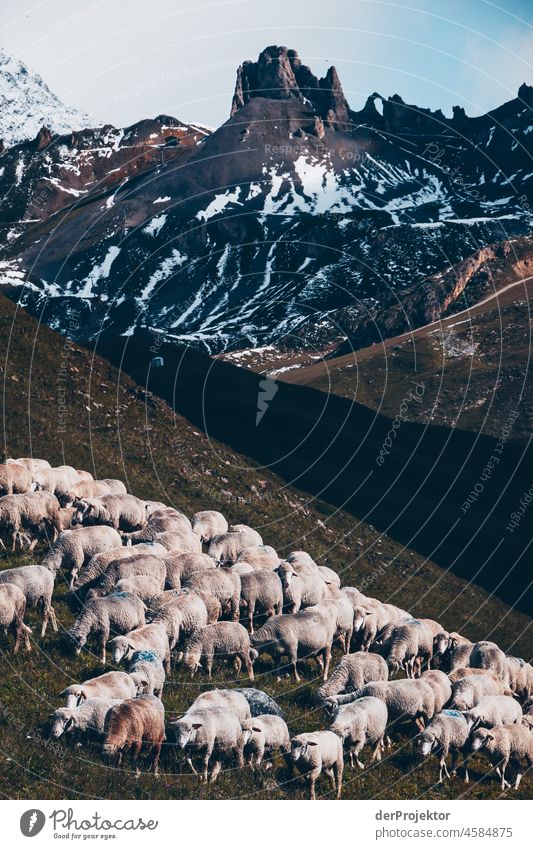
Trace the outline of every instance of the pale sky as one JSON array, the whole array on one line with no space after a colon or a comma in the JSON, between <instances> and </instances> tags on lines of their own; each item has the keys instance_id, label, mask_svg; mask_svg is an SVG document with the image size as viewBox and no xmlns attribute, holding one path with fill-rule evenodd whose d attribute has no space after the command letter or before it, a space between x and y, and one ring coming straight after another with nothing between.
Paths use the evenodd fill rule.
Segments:
<instances>
[{"instance_id":1,"label":"pale sky","mask_svg":"<svg viewBox=\"0 0 533 849\"><path fill-rule=\"evenodd\" d=\"M228 118L237 67L243 59L255 59L263 46L282 43L295 49L316 74L323 75L330 64L336 65L351 108L360 109L369 93L377 91L385 97L397 92L408 102L442 109L449 115L453 104L463 105L469 114L479 114L513 97L523 80L533 84L533 5L530 0L394 0L221 0L35 0L0 0L0 45L39 72L52 90L65 102L89 112L95 124L110 123L121 126L162 113L217 126Z\"/></svg>"}]
</instances>

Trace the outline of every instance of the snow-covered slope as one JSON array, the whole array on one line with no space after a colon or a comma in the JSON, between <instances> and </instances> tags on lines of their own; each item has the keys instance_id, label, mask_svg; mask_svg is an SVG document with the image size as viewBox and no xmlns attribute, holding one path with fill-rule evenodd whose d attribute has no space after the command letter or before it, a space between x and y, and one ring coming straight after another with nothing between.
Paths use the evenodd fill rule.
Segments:
<instances>
[{"instance_id":1,"label":"snow-covered slope","mask_svg":"<svg viewBox=\"0 0 533 849\"><path fill-rule=\"evenodd\" d=\"M90 118L78 109L64 105L56 95L52 93L39 75L30 71L25 64L0 48L0 138L6 146L34 138L42 126L46 125L53 133L60 134L90 126Z\"/></svg>"}]
</instances>

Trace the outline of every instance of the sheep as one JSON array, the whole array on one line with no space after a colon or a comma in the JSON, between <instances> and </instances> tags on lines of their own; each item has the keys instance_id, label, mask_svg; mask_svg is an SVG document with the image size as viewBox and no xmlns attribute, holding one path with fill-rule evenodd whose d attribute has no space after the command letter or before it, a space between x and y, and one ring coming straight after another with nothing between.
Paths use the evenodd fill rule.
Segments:
<instances>
[{"instance_id":1,"label":"sheep","mask_svg":"<svg viewBox=\"0 0 533 849\"><path fill-rule=\"evenodd\" d=\"M243 751L245 762L255 770L259 770L266 755L271 758L276 751L280 751L284 757L288 766L290 766L291 740L286 722L278 716L270 714L264 714L242 721L243 739Z\"/></svg>"},{"instance_id":2,"label":"sheep","mask_svg":"<svg viewBox=\"0 0 533 849\"><path fill-rule=\"evenodd\" d=\"M223 609L228 604L232 621L238 621L241 587L241 580L239 575L226 568L208 569L203 572L197 573L184 578L183 585L192 590L207 593L219 599Z\"/></svg>"},{"instance_id":3,"label":"sheep","mask_svg":"<svg viewBox=\"0 0 533 849\"><path fill-rule=\"evenodd\" d=\"M533 695L533 669L532 665L521 658L507 656L507 676L510 688L515 695L524 702L530 700Z\"/></svg>"},{"instance_id":4,"label":"sheep","mask_svg":"<svg viewBox=\"0 0 533 849\"><path fill-rule=\"evenodd\" d=\"M340 693L349 693L359 689L371 681L386 681L388 677L388 667L386 662L381 656L361 651L352 654L348 654L343 657L334 669L327 682L322 685L317 692L318 703L325 704L330 699Z\"/></svg>"},{"instance_id":5,"label":"sheep","mask_svg":"<svg viewBox=\"0 0 533 849\"><path fill-rule=\"evenodd\" d=\"M207 612L207 624L212 624L218 621L222 615L222 607L219 600L210 594L197 589L195 590L184 588L182 589L174 589L166 590L151 599L149 606L149 615L152 619L159 609L168 603L185 594L192 594L198 597L204 602Z\"/></svg>"},{"instance_id":6,"label":"sheep","mask_svg":"<svg viewBox=\"0 0 533 849\"><path fill-rule=\"evenodd\" d=\"M80 741L99 741L103 738L105 718L111 707L121 703L121 699L105 698L94 698L82 702L79 706L65 707L58 708L49 716L52 724L50 733L52 738L57 739L66 734L74 736Z\"/></svg>"},{"instance_id":7,"label":"sheep","mask_svg":"<svg viewBox=\"0 0 533 849\"><path fill-rule=\"evenodd\" d=\"M24 494L30 491L33 482L31 473L23 466L12 463L10 464L0 464L0 495Z\"/></svg>"},{"instance_id":8,"label":"sheep","mask_svg":"<svg viewBox=\"0 0 533 849\"><path fill-rule=\"evenodd\" d=\"M70 572L70 587L72 588L74 579L81 568L89 562L93 555L112 550L120 546L121 542L120 536L117 531L109 527L80 527L70 530L66 530L61 533L49 552L42 561L42 565L55 573L60 570L64 573Z\"/></svg>"},{"instance_id":9,"label":"sheep","mask_svg":"<svg viewBox=\"0 0 533 849\"><path fill-rule=\"evenodd\" d=\"M251 718L250 705L242 692L234 689L216 689L203 692L196 698L189 708L187 712L194 712L195 710L219 708L223 709L230 710L235 714L239 722L242 723Z\"/></svg>"},{"instance_id":10,"label":"sheep","mask_svg":"<svg viewBox=\"0 0 533 849\"><path fill-rule=\"evenodd\" d=\"M214 560L217 565L231 565L240 559L240 553L249 546L262 543L251 542L249 537L246 533L228 532L228 533L217 535L212 538L209 543L207 553Z\"/></svg>"},{"instance_id":11,"label":"sheep","mask_svg":"<svg viewBox=\"0 0 533 849\"><path fill-rule=\"evenodd\" d=\"M259 545L263 545L263 540L260 534L256 530L245 524L236 524L228 526L228 533L231 533L243 535L247 540L247 546Z\"/></svg>"},{"instance_id":12,"label":"sheep","mask_svg":"<svg viewBox=\"0 0 533 849\"><path fill-rule=\"evenodd\" d=\"M134 651L129 663L128 672L135 684L137 695L154 695L161 698L165 680L165 671L162 662L155 652L151 650Z\"/></svg>"},{"instance_id":13,"label":"sheep","mask_svg":"<svg viewBox=\"0 0 533 849\"><path fill-rule=\"evenodd\" d=\"M100 577L104 574L108 566L115 560L129 558L143 554L151 554L156 555L165 554L165 550L163 546L159 546L155 543L150 543L146 544L139 544L135 548L133 552L131 548L122 546L93 555L86 565L80 569L79 573L73 577L73 587L80 589L84 587L88 587Z\"/></svg>"},{"instance_id":14,"label":"sheep","mask_svg":"<svg viewBox=\"0 0 533 849\"><path fill-rule=\"evenodd\" d=\"M107 486L110 494L117 495L127 494L127 489L125 485L122 480L116 479L99 479L97 482L104 484Z\"/></svg>"},{"instance_id":15,"label":"sheep","mask_svg":"<svg viewBox=\"0 0 533 849\"><path fill-rule=\"evenodd\" d=\"M287 656L296 682L301 681L296 667L298 658L314 657L322 671L324 682L327 679L331 657L331 648L335 631L335 625L328 614L320 609L301 611L291 615L282 614L271 617L251 638L251 646L260 653L264 652L270 655L275 662L280 661L283 656Z\"/></svg>"},{"instance_id":16,"label":"sheep","mask_svg":"<svg viewBox=\"0 0 533 849\"><path fill-rule=\"evenodd\" d=\"M29 565L0 571L0 584L9 583L16 585L24 593L27 608L35 608L41 610L43 617L41 632L41 638L45 635L48 623L50 622L53 630L57 632L58 625L52 601L55 577L47 568L40 565Z\"/></svg>"},{"instance_id":17,"label":"sheep","mask_svg":"<svg viewBox=\"0 0 533 849\"><path fill-rule=\"evenodd\" d=\"M125 593L137 595L145 603L161 592L161 582L153 577L145 575L137 575L127 578L122 578L115 584L114 592L119 593Z\"/></svg>"},{"instance_id":18,"label":"sheep","mask_svg":"<svg viewBox=\"0 0 533 849\"><path fill-rule=\"evenodd\" d=\"M354 692L349 694L336 696L331 701L336 705L349 703L364 696L374 696L381 699L386 704L391 722L402 721L410 721L414 722L419 731L423 729L435 713L435 698L433 690L428 683L420 679L370 682Z\"/></svg>"},{"instance_id":19,"label":"sheep","mask_svg":"<svg viewBox=\"0 0 533 849\"><path fill-rule=\"evenodd\" d=\"M77 499L75 503L77 510L76 519L79 524L88 525L108 525L120 531L134 531L144 527L146 523L146 511L144 502L132 495L106 495L98 498L84 499Z\"/></svg>"},{"instance_id":20,"label":"sheep","mask_svg":"<svg viewBox=\"0 0 533 849\"><path fill-rule=\"evenodd\" d=\"M484 676L487 674L487 670L483 669L476 669L469 667L460 667L447 674L449 679L452 684L456 682L472 676Z\"/></svg>"},{"instance_id":21,"label":"sheep","mask_svg":"<svg viewBox=\"0 0 533 849\"><path fill-rule=\"evenodd\" d=\"M249 563L253 568L257 569L274 570L279 566L281 559L273 547L265 545L252 545L245 548L239 552L239 561Z\"/></svg>"},{"instance_id":22,"label":"sheep","mask_svg":"<svg viewBox=\"0 0 533 849\"><path fill-rule=\"evenodd\" d=\"M168 588L177 589L181 587L182 582L196 575L215 568L215 563L208 555L200 553L183 553L165 556L166 570L166 583Z\"/></svg>"},{"instance_id":23,"label":"sheep","mask_svg":"<svg viewBox=\"0 0 533 849\"><path fill-rule=\"evenodd\" d=\"M217 623L196 629L186 640L183 653L183 662L186 669L190 671L191 678L204 661L208 677L211 678L214 658L222 656L226 659L234 661L236 676L240 674L241 667L243 663L250 680L254 680L252 657L249 635L245 628L237 622L217 622Z\"/></svg>"},{"instance_id":24,"label":"sheep","mask_svg":"<svg viewBox=\"0 0 533 849\"><path fill-rule=\"evenodd\" d=\"M424 681L430 685L433 691L435 698L435 713L439 713L450 700L452 695L452 685L447 675L440 670L426 670L421 674L420 679Z\"/></svg>"},{"instance_id":25,"label":"sheep","mask_svg":"<svg viewBox=\"0 0 533 849\"><path fill-rule=\"evenodd\" d=\"M120 671L111 671L84 682L70 685L59 694L66 697L66 707L77 706L86 700L99 698L104 699L108 698L122 700L133 698L136 694L136 687L135 683L128 673Z\"/></svg>"},{"instance_id":26,"label":"sheep","mask_svg":"<svg viewBox=\"0 0 533 849\"><path fill-rule=\"evenodd\" d=\"M76 501L80 499L95 498L105 495L112 494L109 486L104 481L97 481L79 480L65 493L58 496L59 501L62 507L73 506Z\"/></svg>"},{"instance_id":27,"label":"sheep","mask_svg":"<svg viewBox=\"0 0 533 849\"><path fill-rule=\"evenodd\" d=\"M117 759L120 764L125 753L130 751L133 763L136 768L136 776L140 774L137 761L143 747L152 760L152 764L155 777L159 774L158 764L162 745L166 738L165 733L164 708L160 700L152 696L141 696L121 703L112 707L108 712L105 719L104 734L104 741L102 745L102 754L109 759Z\"/></svg>"},{"instance_id":28,"label":"sheep","mask_svg":"<svg viewBox=\"0 0 533 849\"><path fill-rule=\"evenodd\" d=\"M48 492L31 492L26 494L14 495L0 497L0 534L11 542L13 552L17 542L21 542L25 532L31 533L35 538L30 545L30 551L34 548L42 532L55 541L60 529L59 503L56 497Z\"/></svg>"},{"instance_id":29,"label":"sheep","mask_svg":"<svg viewBox=\"0 0 533 849\"><path fill-rule=\"evenodd\" d=\"M377 697L368 696L357 699L349 704L338 706L333 716L329 730L338 735L348 750L351 768L353 768L354 760L359 768L364 769L364 764L359 760L359 755L363 747L368 743L372 748L372 761L381 761L381 753L384 746L384 739L388 718L388 711L385 703Z\"/></svg>"},{"instance_id":30,"label":"sheep","mask_svg":"<svg viewBox=\"0 0 533 849\"><path fill-rule=\"evenodd\" d=\"M260 569L240 576L241 585L240 604L241 613L245 615L249 632L253 634L253 621L257 609L269 616L276 614L281 614L283 603L283 594L280 579L275 572Z\"/></svg>"},{"instance_id":31,"label":"sheep","mask_svg":"<svg viewBox=\"0 0 533 849\"><path fill-rule=\"evenodd\" d=\"M186 714L175 721L170 726L176 745L186 753L186 760L192 771L201 781L214 783L222 766L223 758L233 756L238 768L243 766L243 734L241 724L233 710L210 707L206 709L199 708L189 709ZM192 760L195 755L202 756L202 771L198 772Z\"/></svg>"},{"instance_id":32,"label":"sheep","mask_svg":"<svg viewBox=\"0 0 533 849\"><path fill-rule=\"evenodd\" d=\"M143 623L113 638L108 643L112 656L113 663L117 664L123 661L129 662L136 651L150 651L155 653L163 664L166 674L170 674L170 652L168 639L165 629L161 623L151 623L147 624Z\"/></svg>"},{"instance_id":33,"label":"sheep","mask_svg":"<svg viewBox=\"0 0 533 849\"><path fill-rule=\"evenodd\" d=\"M464 712L464 716L470 732L481 726L489 728L499 725L521 724L523 715L521 707L515 699L509 696L501 695L492 695L490 696L485 696L472 708Z\"/></svg>"},{"instance_id":34,"label":"sheep","mask_svg":"<svg viewBox=\"0 0 533 849\"><path fill-rule=\"evenodd\" d=\"M265 714L269 714L278 716L283 719L285 718L283 711L275 700L263 691L253 688L247 687L238 689L231 691L241 693L249 704L250 712L252 717Z\"/></svg>"},{"instance_id":35,"label":"sheep","mask_svg":"<svg viewBox=\"0 0 533 849\"><path fill-rule=\"evenodd\" d=\"M297 600L287 595L292 583L294 578L298 578L301 583L300 603L302 607L314 606L322 601L326 594L326 584L316 564L306 554L297 552L288 556L294 558L280 563L277 572L281 580L285 599L287 597L287 612L296 613L301 608ZM297 558L296 554L302 554Z\"/></svg>"},{"instance_id":36,"label":"sheep","mask_svg":"<svg viewBox=\"0 0 533 849\"><path fill-rule=\"evenodd\" d=\"M125 595L114 595L104 598L95 598L88 601L74 624L67 632L67 637L72 641L76 654L79 655L82 649L86 645L88 638L94 636L101 652L102 662L105 666L106 658L106 645L112 630L123 634L145 624L145 605L137 596Z\"/></svg>"},{"instance_id":37,"label":"sheep","mask_svg":"<svg viewBox=\"0 0 533 849\"><path fill-rule=\"evenodd\" d=\"M62 466L55 468L47 468L36 471L33 476L35 488L39 491L44 491L52 494L59 498L63 498L75 484L79 482L81 479L77 471L71 466Z\"/></svg>"},{"instance_id":38,"label":"sheep","mask_svg":"<svg viewBox=\"0 0 533 849\"><path fill-rule=\"evenodd\" d=\"M253 572L257 571L255 567L246 562L242 561L238 561L232 565L232 571L240 575L249 574Z\"/></svg>"},{"instance_id":39,"label":"sheep","mask_svg":"<svg viewBox=\"0 0 533 849\"><path fill-rule=\"evenodd\" d=\"M328 730L323 730L294 736L291 741L291 756L299 771L305 775L309 785L311 801L316 798L315 789L317 779L323 771L329 776L333 788L336 792L336 798L340 799L342 790L343 762L343 752L342 741L338 735Z\"/></svg>"},{"instance_id":40,"label":"sheep","mask_svg":"<svg viewBox=\"0 0 533 849\"><path fill-rule=\"evenodd\" d=\"M463 756L463 764L465 772L465 781L468 782L468 773L466 764L468 749L469 731L467 723L463 715L458 710L444 710L436 715L425 729L416 738L415 745L419 750L422 756L426 757L432 753L439 754L439 783L442 783L444 772L447 778L451 777L446 764L446 760L450 750L452 754L452 776L456 771L459 750Z\"/></svg>"},{"instance_id":41,"label":"sheep","mask_svg":"<svg viewBox=\"0 0 533 849\"><path fill-rule=\"evenodd\" d=\"M181 593L172 600L160 607L150 620L154 623L160 624L164 627L168 638L170 650L174 649L182 637L190 635L195 629L205 627L208 623L208 615L206 605L200 597L193 593Z\"/></svg>"},{"instance_id":42,"label":"sheep","mask_svg":"<svg viewBox=\"0 0 533 849\"><path fill-rule=\"evenodd\" d=\"M471 748L473 752L478 752L486 756L499 773L501 777L501 789L504 790L512 785L505 780L505 771L510 762L517 767L517 775L513 789L518 789L522 775L523 769L521 763L525 761L529 770L533 765L533 734L523 725L517 724L495 726L491 729L481 728L476 729L471 739Z\"/></svg>"},{"instance_id":43,"label":"sheep","mask_svg":"<svg viewBox=\"0 0 533 849\"><path fill-rule=\"evenodd\" d=\"M473 643L456 632L453 632L447 635L443 634L436 637L435 641L439 646L439 652L441 656L441 666L443 670L448 673L452 672L458 668L467 667L470 662L470 658L474 645ZM445 636L447 636L447 646L445 640ZM444 651L440 650L446 645Z\"/></svg>"},{"instance_id":44,"label":"sheep","mask_svg":"<svg viewBox=\"0 0 533 849\"><path fill-rule=\"evenodd\" d=\"M345 594L334 586L330 586L328 595L316 608L328 611L331 618L335 626L334 640L339 642L344 653L347 654L349 651L353 630L353 622L354 618L353 609L349 600Z\"/></svg>"},{"instance_id":45,"label":"sheep","mask_svg":"<svg viewBox=\"0 0 533 849\"><path fill-rule=\"evenodd\" d=\"M395 626L391 621L390 615L383 605L373 599L367 598L356 605L353 610L354 619L353 624L353 633L358 635L358 642L360 650L364 651L368 651L372 645L376 643L378 635L380 636L380 643L386 642ZM391 626L387 632L387 626Z\"/></svg>"},{"instance_id":46,"label":"sheep","mask_svg":"<svg viewBox=\"0 0 533 849\"><path fill-rule=\"evenodd\" d=\"M504 682L508 684L508 667L506 655L495 643L487 641L483 641L475 644L472 650L470 658L470 666L474 668L486 669L494 674Z\"/></svg>"},{"instance_id":47,"label":"sheep","mask_svg":"<svg viewBox=\"0 0 533 849\"><path fill-rule=\"evenodd\" d=\"M26 608L26 598L23 591L17 586L11 583L2 583L0 586L0 628L6 637L9 629L11 631L15 640L14 649L15 655L18 651L22 641L26 651L31 652L31 645L29 637L32 631L23 621Z\"/></svg>"},{"instance_id":48,"label":"sheep","mask_svg":"<svg viewBox=\"0 0 533 849\"><path fill-rule=\"evenodd\" d=\"M167 533L172 533L183 539L184 543L183 550L197 551L202 552L201 544L198 538L192 534L191 524L188 518L182 514L177 513L173 511L165 512L159 512L153 513L141 529L136 531L124 534L124 538L130 545L155 540L158 534ZM189 550L185 548L185 541L191 546Z\"/></svg>"},{"instance_id":49,"label":"sheep","mask_svg":"<svg viewBox=\"0 0 533 849\"><path fill-rule=\"evenodd\" d=\"M412 678L419 677L422 665L427 662L429 665L433 651L433 635L427 626L418 620L411 620L394 627L386 644L387 662L391 675L400 669L405 670L407 677Z\"/></svg>"},{"instance_id":50,"label":"sheep","mask_svg":"<svg viewBox=\"0 0 533 849\"><path fill-rule=\"evenodd\" d=\"M479 703L480 699L489 695L511 695L510 691L506 688L501 680L491 673L486 672L481 674L468 676L452 683L452 696L451 707L464 711L469 710Z\"/></svg>"},{"instance_id":51,"label":"sheep","mask_svg":"<svg viewBox=\"0 0 533 849\"><path fill-rule=\"evenodd\" d=\"M222 513L212 510L207 510L195 513L191 521L192 530L199 538L202 543L208 544L213 537L219 535L224 534L228 532L228 523Z\"/></svg>"},{"instance_id":52,"label":"sheep","mask_svg":"<svg viewBox=\"0 0 533 849\"><path fill-rule=\"evenodd\" d=\"M318 566L319 573L322 577L327 585L335 588L340 589L341 585L341 580L338 574L332 569L328 567L322 566Z\"/></svg>"},{"instance_id":53,"label":"sheep","mask_svg":"<svg viewBox=\"0 0 533 849\"><path fill-rule=\"evenodd\" d=\"M10 458L6 459L6 464L16 464L25 467L33 476L35 473L44 469L50 469L51 465L47 460L36 458L23 457L23 458L14 459Z\"/></svg>"},{"instance_id":54,"label":"sheep","mask_svg":"<svg viewBox=\"0 0 533 849\"><path fill-rule=\"evenodd\" d=\"M129 578L140 575L148 576L159 582L160 590L163 591L166 575L166 565L164 559L155 555L133 555L128 558L120 558L111 562L107 567L105 572L94 583L90 591L91 597L98 596L104 596L113 591L117 582L123 578Z\"/></svg>"}]
</instances>

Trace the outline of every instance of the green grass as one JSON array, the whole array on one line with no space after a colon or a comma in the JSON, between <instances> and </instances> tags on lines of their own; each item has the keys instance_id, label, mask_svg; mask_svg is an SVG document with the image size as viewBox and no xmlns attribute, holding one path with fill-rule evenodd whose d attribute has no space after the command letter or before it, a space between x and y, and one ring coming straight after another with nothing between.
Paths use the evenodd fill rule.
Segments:
<instances>
[{"instance_id":1,"label":"green grass","mask_svg":"<svg viewBox=\"0 0 533 849\"><path fill-rule=\"evenodd\" d=\"M532 655L531 620L473 584L469 585L355 517L283 484L278 477L202 434L157 398L145 399L144 391L107 363L75 345L66 358L64 396L66 430L58 430L58 385L65 341L0 297L0 366L4 381L4 450L11 457L30 454L88 469L97 477L120 476L138 496L163 499L192 515L197 509L220 508L231 521L251 522L280 553L303 547L342 576L343 584L357 584L366 594L396 603L419 615L429 616L473 639L491 638L506 650L529 659ZM76 659L66 653L60 635L49 634L41 641L35 628L32 654L13 657L7 640L0 638L0 792L11 798L242 798L246 797L301 798L304 792L301 781L288 782L281 763L258 789L248 771L226 771L213 787L201 787L167 751L163 760L164 775L158 781L149 775L136 780L131 772L111 770L102 763L96 750L50 745L37 732L49 713L62 703L57 694L68 684L102 671L88 651ZM420 766L403 736L381 766L369 768L363 773L346 770L343 798L460 798L466 791L459 779L436 787L437 768L434 760ZM267 665L258 664L256 685L281 701L292 733L323 727L323 718L313 710L311 695L318 685L315 665L304 664L304 682L298 687L288 678L277 679ZM164 700L168 716L184 711L206 681L200 678L193 685L176 671L166 685ZM472 780L466 798L499 798L499 785L480 761L474 759ZM64 599L66 587L59 583L55 606L62 630L68 628L74 618ZM26 557L2 558L0 568L40 561L42 551L31 561ZM232 686L232 676L217 669L213 685ZM527 775L516 798L528 798L533 785ZM325 779L318 792L329 794L329 784ZM35 625L35 616L29 611L28 622Z\"/></svg>"}]
</instances>

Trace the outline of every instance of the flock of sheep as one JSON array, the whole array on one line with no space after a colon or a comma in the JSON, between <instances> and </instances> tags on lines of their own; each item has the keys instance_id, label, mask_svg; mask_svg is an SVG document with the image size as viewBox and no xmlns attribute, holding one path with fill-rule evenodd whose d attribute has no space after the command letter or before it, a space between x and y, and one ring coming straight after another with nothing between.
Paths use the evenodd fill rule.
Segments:
<instances>
[{"instance_id":1,"label":"flock of sheep","mask_svg":"<svg viewBox=\"0 0 533 849\"><path fill-rule=\"evenodd\" d=\"M439 757L439 781L449 776L447 757L454 773L461 753L465 780L472 751L485 755L506 790L508 765L515 769L515 789L526 767L533 767L533 667L521 659L508 656L493 642L473 643L457 633L448 633L433 619L414 619L407 611L364 595L354 587L342 587L338 573L319 565L304 551L291 552L283 561L252 527L229 524L220 512L207 509L190 518L160 502L144 501L130 494L120 480L93 480L89 473L66 466L52 469L47 461L23 458L0 465L0 538L2 546L32 550L41 540L49 545L42 563L0 571L0 627L13 632L16 652L22 644L31 651L31 630L24 622L26 607L42 611L42 637L48 625L59 630L52 602L56 577L60 575L69 582L69 599L79 615L65 635L65 648L80 653L86 646L98 653L104 666L108 650L114 665L124 667L71 686L62 693L67 702L51 716L51 736L73 735L79 742L96 741L104 757L119 763L127 752L136 768L142 751L157 776L162 743L183 753L189 768L203 780L214 782L223 764L248 765L256 772L272 766L272 757L280 752L292 774L294 767L308 782L312 799L318 777L326 772L339 799L345 758L362 769L361 752L367 745L378 762L398 727L410 728L419 754ZM181 717L166 720L162 699L165 681L173 662L210 678L215 665L227 662L253 682L255 662L260 655L270 655L274 674L287 667L299 682L298 660L314 658L323 680L315 695L330 727L291 737L281 708L269 695L254 687L204 691ZM333 645L340 647L343 657L330 674Z\"/></svg>"}]
</instances>

